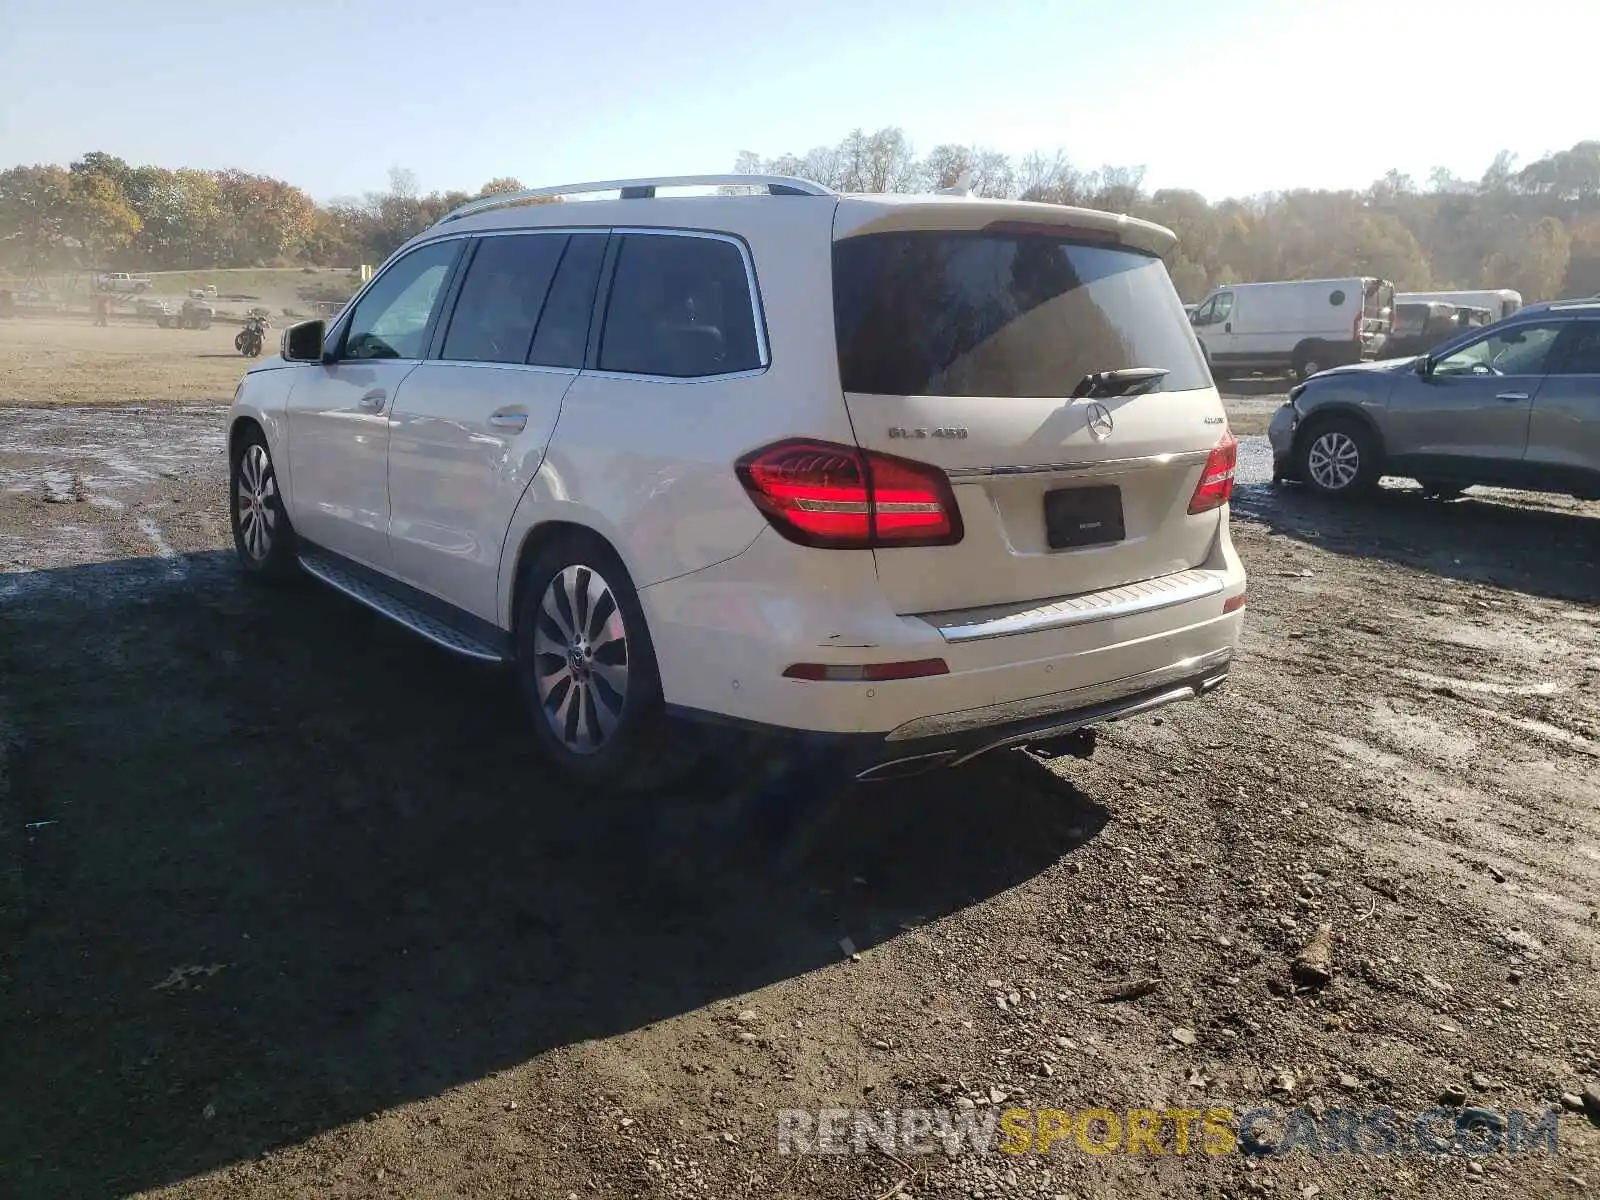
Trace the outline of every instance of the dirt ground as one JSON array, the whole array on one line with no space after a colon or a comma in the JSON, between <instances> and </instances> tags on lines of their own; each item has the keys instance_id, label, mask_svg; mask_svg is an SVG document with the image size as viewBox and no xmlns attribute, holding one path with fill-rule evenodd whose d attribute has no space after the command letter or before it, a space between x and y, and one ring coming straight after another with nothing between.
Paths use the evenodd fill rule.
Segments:
<instances>
[{"instance_id":1,"label":"dirt ground","mask_svg":"<svg viewBox=\"0 0 1600 1200\"><path fill-rule=\"evenodd\" d=\"M45 405L228 402L248 363L232 346L238 324L215 324L205 330L159 329L153 319L137 320L131 316L113 317L107 327L95 327L87 317L57 316L0 320L0 405Z\"/></svg>"},{"instance_id":2,"label":"dirt ground","mask_svg":"<svg viewBox=\"0 0 1600 1200\"><path fill-rule=\"evenodd\" d=\"M1003 755L948 775L838 792L809 855L791 865L734 813L764 764L739 755L671 794L630 801L571 789L540 769L504 676L449 657L323 589L263 592L240 583L226 549L222 407L148 404L192 385L129 385L116 408L0 408L0 1191L14 1197L967 1197L1567 1197L1600 1191L1600 1132L1581 1112L1561 1112L1558 1155L1217 1155L1052 1153L780 1155L776 1114L787 1108L1191 1108L1430 1109L1441 1101L1538 1112L1600 1084L1600 606L1600 507L1496 492L1435 504L1400 486L1359 507L1331 507L1268 484L1260 439L1246 436L1233 528L1252 578L1243 654L1221 695L1107 730L1091 761ZM1332 981L1296 976L1290 963L1323 922L1331 927ZM1277 400L1265 393L1233 400L1236 429ZM193 393L227 397L232 376Z\"/></svg>"}]
</instances>

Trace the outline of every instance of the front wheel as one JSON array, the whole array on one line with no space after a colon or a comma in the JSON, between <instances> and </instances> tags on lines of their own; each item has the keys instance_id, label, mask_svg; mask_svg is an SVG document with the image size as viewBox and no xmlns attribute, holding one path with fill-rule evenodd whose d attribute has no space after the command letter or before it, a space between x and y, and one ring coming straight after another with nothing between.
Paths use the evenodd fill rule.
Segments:
<instances>
[{"instance_id":1,"label":"front wheel","mask_svg":"<svg viewBox=\"0 0 1600 1200\"><path fill-rule=\"evenodd\" d=\"M1301 436L1298 465L1300 477L1317 493L1324 496L1344 498L1364 494L1377 484L1381 472L1380 451L1375 438L1366 427L1353 419L1335 417L1316 423Z\"/></svg>"},{"instance_id":2,"label":"front wheel","mask_svg":"<svg viewBox=\"0 0 1600 1200\"><path fill-rule=\"evenodd\" d=\"M517 673L541 749L562 771L586 783L636 791L666 784L693 767L697 754L667 718L653 646L638 597L619 558L597 539L581 535L561 538L540 550L526 566L520 589L515 634Z\"/></svg>"},{"instance_id":3,"label":"front wheel","mask_svg":"<svg viewBox=\"0 0 1600 1200\"><path fill-rule=\"evenodd\" d=\"M258 431L252 431L241 438L230 472L230 516L237 558L246 575L269 579L281 579L294 575L297 565L294 532L283 504L270 453L263 435Z\"/></svg>"}]
</instances>

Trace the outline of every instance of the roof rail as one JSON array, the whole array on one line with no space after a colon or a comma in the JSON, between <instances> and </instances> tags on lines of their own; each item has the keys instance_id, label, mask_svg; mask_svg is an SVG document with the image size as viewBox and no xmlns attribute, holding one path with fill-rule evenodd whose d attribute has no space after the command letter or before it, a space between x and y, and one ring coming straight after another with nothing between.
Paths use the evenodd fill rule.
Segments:
<instances>
[{"instance_id":1,"label":"roof rail","mask_svg":"<svg viewBox=\"0 0 1600 1200\"><path fill-rule=\"evenodd\" d=\"M832 196L837 193L819 184L795 177L752 174L716 174L649 178L568 184L488 196L462 205L443 216L436 225L471 215L542 199L595 192L617 191L622 199L653 199L659 187L705 186L762 186L772 195Z\"/></svg>"}]
</instances>

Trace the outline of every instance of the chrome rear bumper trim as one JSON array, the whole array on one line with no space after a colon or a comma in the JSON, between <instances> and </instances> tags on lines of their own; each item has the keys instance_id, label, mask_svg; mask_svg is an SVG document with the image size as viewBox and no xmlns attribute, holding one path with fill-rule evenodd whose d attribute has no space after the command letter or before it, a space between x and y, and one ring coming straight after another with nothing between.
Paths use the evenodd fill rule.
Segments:
<instances>
[{"instance_id":1,"label":"chrome rear bumper trim","mask_svg":"<svg viewBox=\"0 0 1600 1200\"><path fill-rule=\"evenodd\" d=\"M1204 450L1115 459L1035 464L1001 465L982 467L950 468L945 473L953 481L994 477L1007 477L1061 474L1117 474L1137 470L1204 462L1211 452Z\"/></svg>"},{"instance_id":2,"label":"chrome rear bumper trim","mask_svg":"<svg viewBox=\"0 0 1600 1200\"><path fill-rule=\"evenodd\" d=\"M1225 647L1154 670L1076 689L948 713L917 718L900 725L885 735L885 742L894 743L925 737L947 736L991 726L1003 726L1035 719L1044 720L1056 714L1063 715L1065 731L1091 722L1079 720L1076 727L1071 724L1081 712L1100 705L1181 685L1193 689L1194 681L1224 676L1234 654L1232 647ZM1043 736L1033 731L1029 736Z\"/></svg>"},{"instance_id":3,"label":"chrome rear bumper trim","mask_svg":"<svg viewBox=\"0 0 1600 1200\"><path fill-rule=\"evenodd\" d=\"M920 615L920 619L934 626L948 644L1055 629L1155 611L1220 594L1225 587L1224 572L1193 568L1167 576L1085 594L1023 604L1001 605Z\"/></svg>"}]
</instances>

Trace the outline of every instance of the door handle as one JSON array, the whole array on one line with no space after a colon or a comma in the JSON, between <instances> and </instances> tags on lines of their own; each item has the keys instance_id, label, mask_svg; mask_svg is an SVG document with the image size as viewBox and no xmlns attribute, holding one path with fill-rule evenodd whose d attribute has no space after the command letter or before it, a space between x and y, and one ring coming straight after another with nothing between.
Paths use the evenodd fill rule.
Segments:
<instances>
[{"instance_id":1,"label":"door handle","mask_svg":"<svg viewBox=\"0 0 1600 1200\"><path fill-rule=\"evenodd\" d=\"M364 412L371 412L376 413L382 411L387 398L384 390L379 389L371 391L362 396L357 405L358 409Z\"/></svg>"},{"instance_id":2,"label":"door handle","mask_svg":"<svg viewBox=\"0 0 1600 1200\"><path fill-rule=\"evenodd\" d=\"M1231 321L1224 324L1224 332L1231 333Z\"/></svg>"},{"instance_id":3,"label":"door handle","mask_svg":"<svg viewBox=\"0 0 1600 1200\"><path fill-rule=\"evenodd\" d=\"M528 414L516 411L499 411L489 416L487 423L491 428L516 432L521 432L526 426L528 422Z\"/></svg>"},{"instance_id":4,"label":"door handle","mask_svg":"<svg viewBox=\"0 0 1600 1200\"><path fill-rule=\"evenodd\" d=\"M1514 402L1527 401L1530 397L1528 393L1522 392L1505 392L1497 394L1496 399L1501 401Z\"/></svg>"}]
</instances>

